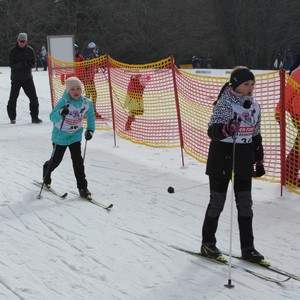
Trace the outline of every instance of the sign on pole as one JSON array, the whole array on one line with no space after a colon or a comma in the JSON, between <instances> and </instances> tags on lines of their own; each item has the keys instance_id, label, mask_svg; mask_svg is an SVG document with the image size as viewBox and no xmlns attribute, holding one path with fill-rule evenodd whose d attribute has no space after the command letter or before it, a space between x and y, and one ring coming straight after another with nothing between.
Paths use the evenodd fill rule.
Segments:
<instances>
[{"instance_id":1,"label":"sign on pole","mask_svg":"<svg viewBox=\"0 0 300 300\"><path fill-rule=\"evenodd\" d=\"M74 62L75 60L74 38L74 35L59 35L55 36L47 36L48 50L48 52L54 59L65 62Z\"/></svg>"}]
</instances>

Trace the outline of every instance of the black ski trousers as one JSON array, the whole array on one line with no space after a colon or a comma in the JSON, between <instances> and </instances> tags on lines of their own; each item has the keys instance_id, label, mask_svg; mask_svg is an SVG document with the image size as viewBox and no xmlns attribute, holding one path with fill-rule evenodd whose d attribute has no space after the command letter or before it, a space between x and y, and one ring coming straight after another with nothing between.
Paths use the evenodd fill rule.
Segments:
<instances>
[{"instance_id":1,"label":"black ski trousers","mask_svg":"<svg viewBox=\"0 0 300 300\"><path fill-rule=\"evenodd\" d=\"M73 168L74 172L77 182L77 188L79 189L88 187L87 186L87 182L84 167L83 159L81 153L81 142L76 142L67 146L57 145L54 144L55 150L52 159L51 159L44 164L43 169L43 177L51 178L51 174L54 170L56 168L59 166L62 160L67 147L69 148L73 165ZM49 165L50 162L50 167Z\"/></svg>"},{"instance_id":2,"label":"black ski trousers","mask_svg":"<svg viewBox=\"0 0 300 300\"><path fill-rule=\"evenodd\" d=\"M30 102L29 107L30 113L32 118L38 118L39 110L39 104L33 79L30 79L25 81L12 80L11 83L11 88L10 95L8 103L7 108L8 115L10 120L16 120L16 114L17 100L19 96L20 90L22 87Z\"/></svg>"},{"instance_id":3,"label":"black ski trousers","mask_svg":"<svg viewBox=\"0 0 300 300\"><path fill-rule=\"evenodd\" d=\"M210 188L210 201L208 205L202 229L202 244L211 245L216 245L216 239L215 235L217 230L220 215L223 210L226 198L227 191L230 179L228 178L209 176ZM254 248L253 244L254 240L252 226L253 213L252 208L252 198L251 194L252 180L251 178L248 180L235 179L234 184L234 190L236 205L238 212L238 220L240 235L240 239L241 249L245 250Z\"/></svg>"}]
</instances>

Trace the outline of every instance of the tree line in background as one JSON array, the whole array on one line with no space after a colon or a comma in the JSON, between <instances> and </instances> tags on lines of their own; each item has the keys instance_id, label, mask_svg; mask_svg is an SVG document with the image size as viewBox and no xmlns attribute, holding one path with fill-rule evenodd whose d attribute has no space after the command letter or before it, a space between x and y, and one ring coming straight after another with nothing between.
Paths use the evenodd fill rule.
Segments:
<instances>
[{"instance_id":1,"label":"tree line in background","mask_svg":"<svg viewBox=\"0 0 300 300\"><path fill-rule=\"evenodd\" d=\"M300 0L211 0L120 0L41 0L37 1L25 0L0 0L1 25L0 38L1 43L0 54L0 65L8 65L8 52L16 43L16 39L19 32L26 32L29 38L28 44L37 50L47 43L47 35L67 35L74 34L76 42L81 50L91 41L95 42L102 54L107 53L113 58L119 61L132 64L142 64L160 60L170 55L174 56L177 65L190 63L193 55L210 60L211 68L231 68L237 65L246 65L253 69L271 69L278 52L289 48L296 52L300 51L300 43L298 35L300 24L299 12L300 8Z\"/></svg>"}]
</instances>

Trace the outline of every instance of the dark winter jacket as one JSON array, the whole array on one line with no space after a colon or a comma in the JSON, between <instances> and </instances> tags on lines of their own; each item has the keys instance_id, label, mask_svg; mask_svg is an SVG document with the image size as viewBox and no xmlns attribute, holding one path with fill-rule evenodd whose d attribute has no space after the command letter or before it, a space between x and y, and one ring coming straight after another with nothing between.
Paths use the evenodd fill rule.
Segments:
<instances>
[{"instance_id":1,"label":"dark winter jacket","mask_svg":"<svg viewBox=\"0 0 300 300\"><path fill-rule=\"evenodd\" d=\"M295 60L294 60L293 64L290 69L289 74L290 76L291 74L295 69L299 67L300 63L300 53L298 53Z\"/></svg>"},{"instance_id":2,"label":"dark winter jacket","mask_svg":"<svg viewBox=\"0 0 300 300\"><path fill-rule=\"evenodd\" d=\"M235 159L235 178L244 179L246 180L251 178L253 174L253 166L256 161L262 160L264 155L263 151L262 140L260 133L260 118L261 120L260 106L256 103L252 97L247 96L243 96L232 91L229 87L223 94L214 108L212 116L209 125L208 134L211 139L209 150L206 172L206 175L230 178L232 174L233 138L229 136L224 136L222 129L224 125L229 123L229 121L235 118L240 121L240 129L236 136ZM243 107L244 102L251 100L251 105L249 109Z\"/></svg>"},{"instance_id":3,"label":"dark winter jacket","mask_svg":"<svg viewBox=\"0 0 300 300\"><path fill-rule=\"evenodd\" d=\"M89 60L99 57L98 50L91 49L87 48L86 48L83 50L83 54L84 60Z\"/></svg>"},{"instance_id":4,"label":"dark winter jacket","mask_svg":"<svg viewBox=\"0 0 300 300\"><path fill-rule=\"evenodd\" d=\"M9 64L11 68L11 80L22 81L28 81L26 80L32 79L32 68L35 66L36 58L34 51L30 46L26 45L22 49L18 44L13 48L12 48L9 54Z\"/></svg>"}]
</instances>

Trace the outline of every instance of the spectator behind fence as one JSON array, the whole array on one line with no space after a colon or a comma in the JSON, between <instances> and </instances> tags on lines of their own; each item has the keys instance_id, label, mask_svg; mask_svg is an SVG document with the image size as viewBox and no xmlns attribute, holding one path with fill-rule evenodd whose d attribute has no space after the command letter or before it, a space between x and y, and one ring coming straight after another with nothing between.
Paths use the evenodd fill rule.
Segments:
<instances>
[{"instance_id":1,"label":"spectator behind fence","mask_svg":"<svg viewBox=\"0 0 300 300\"><path fill-rule=\"evenodd\" d=\"M193 57L192 55L192 64L193 68L201 68L201 62L199 58L194 55Z\"/></svg>"},{"instance_id":2,"label":"spectator behind fence","mask_svg":"<svg viewBox=\"0 0 300 300\"><path fill-rule=\"evenodd\" d=\"M287 82L285 90L285 111L289 113L293 124L297 132L293 147L289 153L286 158L286 185L300 187L300 179L299 175L300 167L300 108L300 95L299 91L300 85L300 68L296 68L291 74ZM275 117L277 122L280 123L281 100L279 101L276 107L276 112Z\"/></svg>"},{"instance_id":3,"label":"spectator behind fence","mask_svg":"<svg viewBox=\"0 0 300 300\"><path fill-rule=\"evenodd\" d=\"M300 66L300 53L298 53L294 61L293 62L293 63L289 71L289 75L291 75L291 74L294 70Z\"/></svg>"},{"instance_id":4,"label":"spectator behind fence","mask_svg":"<svg viewBox=\"0 0 300 300\"><path fill-rule=\"evenodd\" d=\"M92 63L87 64L84 71L81 75L81 79L84 85L85 92L85 96L91 99L93 103L94 107L95 113L96 118L101 118L101 114L97 112L96 106L97 102L97 92L95 82L95 75L98 71L98 67L96 63ZM98 57L99 55L98 48L97 50L96 45L94 42L90 42L84 50L83 52L85 61L92 60Z\"/></svg>"},{"instance_id":5,"label":"spectator behind fence","mask_svg":"<svg viewBox=\"0 0 300 300\"><path fill-rule=\"evenodd\" d=\"M253 99L253 93L255 82L255 78L252 72L246 67L236 67L231 74L230 81L225 84L221 90L213 111L208 127L208 134L211 139L207 163L206 173L209 177L210 194L210 198L202 228L202 239L201 252L204 256L215 259L226 260L216 245L217 240L215 235L217 230L219 218L224 206L227 191L230 179L233 182L236 205L238 212L238 223L239 227L241 252L244 259L256 262L262 261L265 258L255 249L252 222L253 217L251 187L252 185L252 177L259 177L265 174L263 162L264 155L260 130L261 113L259 104ZM253 165L256 164L256 169L253 173Z\"/></svg>"},{"instance_id":6,"label":"spectator behind fence","mask_svg":"<svg viewBox=\"0 0 300 300\"><path fill-rule=\"evenodd\" d=\"M47 51L45 46L44 45L41 47L41 51L39 55L41 59L43 66L43 70L46 71L47 71Z\"/></svg>"},{"instance_id":7,"label":"spectator behind fence","mask_svg":"<svg viewBox=\"0 0 300 300\"><path fill-rule=\"evenodd\" d=\"M9 57L9 65L11 69L11 89L9 99L7 106L8 117L9 117L11 124L16 124L16 118L17 114L16 112L17 100L19 96L20 89L23 88L24 91L30 102L29 106L32 122L38 124L43 121L38 117L39 113L39 104L33 79L32 72L32 68L34 68L36 63L36 58L34 50L29 46L27 44L27 33L19 33L16 46L10 50Z\"/></svg>"},{"instance_id":8,"label":"spectator behind fence","mask_svg":"<svg viewBox=\"0 0 300 300\"><path fill-rule=\"evenodd\" d=\"M131 76L127 89L127 92L126 97L124 103L124 108L128 108L128 117L127 121L125 125L125 130L131 130L131 126L133 121L135 121L135 116L143 115L144 113L144 102L143 97L144 91L146 84L150 79L149 75L146 76L141 74L136 74Z\"/></svg>"},{"instance_id":9,"label":"spectator behind fence","mask_svg":"<svg viewBox=\"0 0 300 300\"><path fill-rule=\"evenodd\" d=\"M76 62L80 62L84 60L84 57L80 54L78 45L76 44L74 44L75 52L75 60Z\"/></svg>"}]
</instances>

